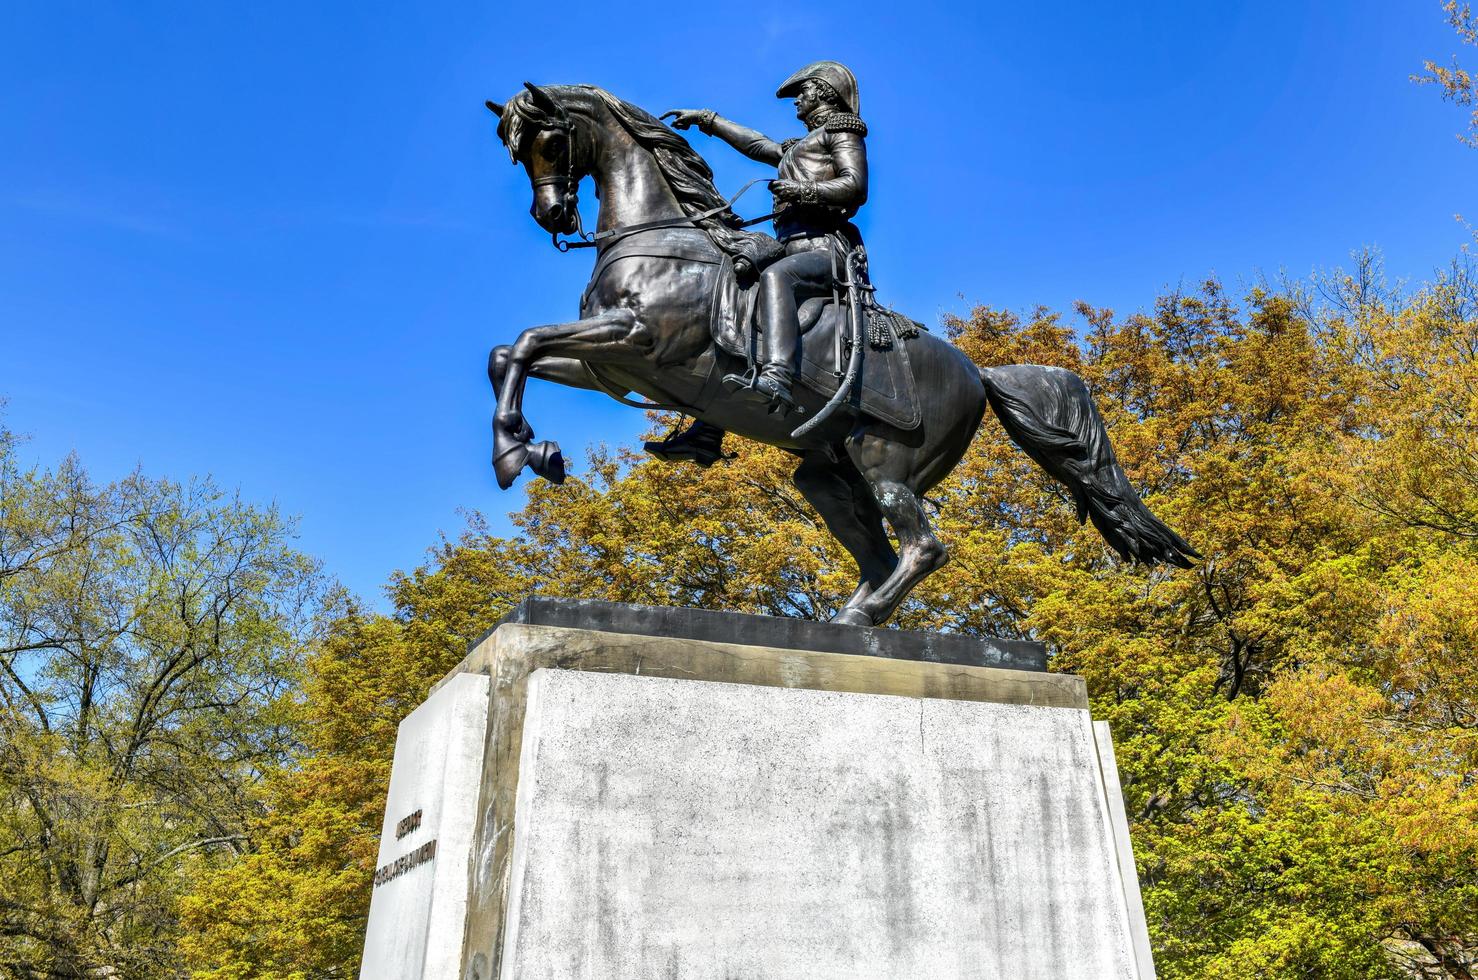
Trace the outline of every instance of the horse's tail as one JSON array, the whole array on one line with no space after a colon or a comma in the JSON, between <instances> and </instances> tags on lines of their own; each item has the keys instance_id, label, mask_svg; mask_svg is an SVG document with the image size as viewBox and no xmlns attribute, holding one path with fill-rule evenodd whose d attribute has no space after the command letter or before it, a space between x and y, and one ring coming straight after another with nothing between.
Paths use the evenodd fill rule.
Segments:
<instances>
[{"instance_id":1,"label":"horse's tail","mask_svg":"<svg viewBox=\"0 0 1478 980\"><path fill-rule=\"evenodd\" d=\"M1124 559L1191 567L1191 559L1202 557L1186 541L1147 510L1117 462L1103 422L1081 377L1065 369L1036 365L1013 365L979 369L990 404L1013 442L1072 493L1080 523L1089 518L1106 540Z\"/></svg>"}]
</instances>

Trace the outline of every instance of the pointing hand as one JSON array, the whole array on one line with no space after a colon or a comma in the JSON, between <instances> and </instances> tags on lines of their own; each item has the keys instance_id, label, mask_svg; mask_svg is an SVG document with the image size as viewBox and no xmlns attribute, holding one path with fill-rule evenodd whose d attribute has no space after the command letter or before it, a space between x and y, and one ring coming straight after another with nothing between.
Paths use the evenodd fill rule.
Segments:
<instances>
[{"instance_id":1,"label":"pointing hand","mask_svg":"<svg viewBox=\"0 0 1478 980\"><path fill-rule=\"evenodd\" d=\"M670 110L662 114L660 118L665 119L670 116L674 117L671 124L675 129L685 130L693 126L697 126L702 129L705 122L711 119L710 110L698 110L682 109L680 110Z\"/></svg>"}]
</instances>

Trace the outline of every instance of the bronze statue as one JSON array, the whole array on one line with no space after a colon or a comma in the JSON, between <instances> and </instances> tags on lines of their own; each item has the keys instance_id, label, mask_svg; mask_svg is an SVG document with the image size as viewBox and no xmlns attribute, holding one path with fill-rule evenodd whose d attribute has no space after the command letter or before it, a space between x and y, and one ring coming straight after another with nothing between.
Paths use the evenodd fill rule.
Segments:
<instances>
[{"instance_id":1,"label":"bronze statue","mask_svg":"<svg viewBox=\"0 0 1478 980\"><path fill-rule=\"evenodd\" d=\"M711 169L682 137L643 110L593 86L527 86L504 105L488 102L511 158L526 169L535 196L531 213L562 249L593 247L597 258L576 321L531 328L490 354L489 373L497 394L493 464L500 487L509 488L524 466L557 483L564 479L563 458L554 442L537 442L521 408L528 376L607 393L629 405L675 409L713 427L784 448L801 459L792 480L859 565L860 582L833 622L880 626L917 584L946 561L946 550L931 530L921 497L960 462L989 404L1015 443L1070 490L1079 511L1124 558L1189 567L1197 552L1145 508L1116 461L1101 419L1081 379L1066 370L1032 365L979 368L950 344L873 300L859 237L848 220L866 198L866 160L855 79L837 63L820 62L795 74L779 92L794 95L809 132L782 145L706 111L675 111L675 126L697 125L752 156L777 164L775 238L749 230L713 185ZM585 177L594 179L600 201L597 230L582 229L575 195ZM896 553L882 524L886 520L899 541Z\"/></svg>"},{"instance_id":2,"label":"bronze statue","mask_svg":"<svg viewBox=\"0 0 1478 980\"><path fill-rule=\"evenodd\" d=\"M749 158L778 167L779 179L771 182L776 233L786 255L764 268L760 276L759 321L764 331L765 362L750 376L729 375L725 382L747 384L785 408L794 407L791 391L799 332L797 299L830 294L848 253L861 246L861 234L850 220L867 199L868 179L865 138L868 129L860 117L860 94L852 71L835 61L820 61L798 71L780 84L776 98L795 97L797 116L807 127L807 136L780 143L707 110L672 110L662 115L680 130L696 125L703 133L717 136ZM645 448L656 456L671 460L688 459L706 467L722 457L723 430L699 419L687 431Z\"/></svg>"}]
</instances>

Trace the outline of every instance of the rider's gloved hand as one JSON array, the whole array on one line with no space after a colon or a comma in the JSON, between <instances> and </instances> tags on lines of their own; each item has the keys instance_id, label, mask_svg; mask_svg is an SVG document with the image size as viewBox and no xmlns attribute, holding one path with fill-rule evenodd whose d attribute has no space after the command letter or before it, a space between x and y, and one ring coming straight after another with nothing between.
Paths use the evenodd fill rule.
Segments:
<instances>
[{"instance_id":1,"label":"rider's gloved hand","mask_svg":"<svg viewBox=\"0 0 1478 980\"><path fill-rule=\"evenodd\" d=\"M798 202L802 200L807 185L801 182L784 179L776 179L769 182L769 188L776 199L788 202Z\"/></svg>"},{"instance_id":2,"label":"rider's gloved hand","mask_svg":"<svg viewBox=\"0 0 1478 980\"><path fill-rule=\"evenodd\" d=\"M714 111L706 109L694 110L683 109L664 112L660 118L674 117L671 124L675 129L684 130L694 126L705 132L712 123L714 115Z\"/></svg>"}]
</instances>

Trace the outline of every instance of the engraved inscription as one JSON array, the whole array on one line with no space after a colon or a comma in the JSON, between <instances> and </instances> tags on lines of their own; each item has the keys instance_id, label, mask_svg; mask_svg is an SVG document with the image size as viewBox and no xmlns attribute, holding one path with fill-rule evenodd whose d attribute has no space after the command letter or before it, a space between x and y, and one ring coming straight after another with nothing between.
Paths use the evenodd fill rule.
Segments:
<instances>
[{"instance_id":1,"label":"engraved inscription","mask_svg":"<svg viewBox=\"0 0 1478 980\"><path fill-rule=\"evenodd\" d=\"M422 810L419 809L398 821L396 828L396 836L397 840L401 839L418 829L421 825L422 819Z\"/></svg>"},{"instance_id":2,"label":"engraved inscription","mask_svg":"<svg viewBox=\"0 0 1478 980\"><path fill-rule=\"evenodd\" d=\"M437 841L434 839L423 844L411 852L381 867L375 872L373 885L377 887L396 878L414 868L433 859L435 855Z\"/></svg>"}]
</instances>

